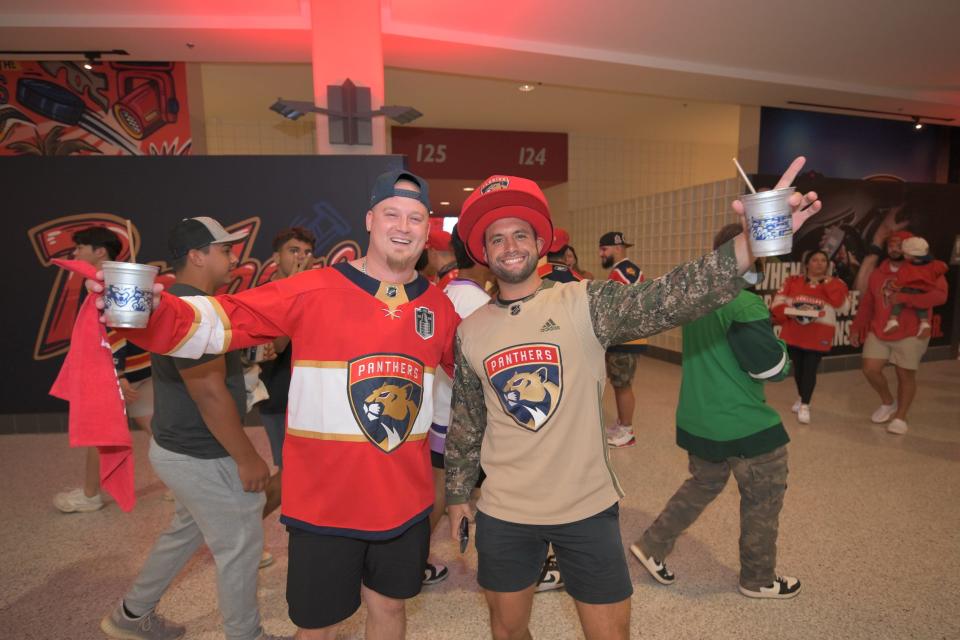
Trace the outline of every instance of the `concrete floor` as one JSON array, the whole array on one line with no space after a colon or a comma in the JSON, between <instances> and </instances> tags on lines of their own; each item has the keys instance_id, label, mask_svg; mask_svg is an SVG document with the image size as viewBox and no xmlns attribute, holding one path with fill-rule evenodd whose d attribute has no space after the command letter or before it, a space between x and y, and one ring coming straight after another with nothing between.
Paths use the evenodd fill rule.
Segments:
<instances>
[{"instance_id":1,"label":"concrete floor","mask_svg":"<svg viewBox=\"0 0 960 640\"><path fill-rule=\"evenodd\" d=\"M919 377L921 387L906 437L893 436L868 421L877 401L858 372L824 373L813 401L813 425L798 426L788 408L795 397L792 381L769 386L769 402L781 411L793 441L790 447L791 476L780 528L780 570L803 580L804 591L794 601L752 601L737 594L738 496L733 482L679 542L669 564L679 578L671 588L655 584L634 561L629 562L635 585L632 624L633 638L960 638L960 362L948 361L925 365ZM138 505L130 515L112 505L92 514L61 515L50 503L54 492L78 484L83 452L68 449L64 435L17 435L0 437L0 467L7 473L0 506L0 639L101 639L97 621L117 602L140 567L157 534L166 527L173 509L145 458L146 436L136 433ZM621 520L625 544L639 536L686 476L685 454L674 446L673 414L679 383L679 367L643 358L635 382L638 395L638 447L612 452L626 494ZM462 558L445 536L437 534L433 554L451 565L451 578L408 603L409 638L445 640L489 638L486 607L475 583L476 554L472 549ZM159 609L166 617L188 625L187 639L221 639L212 558L202 550L170 589ZM285 606L286 535L275 516L267 522L267 546L278 562L261 572L260 603L267 631L292 634ZM531 629L535 638L558 640L582 638L571 599L561 591L537 596ZM343 626L341 638L363 637L363 609ZM249 430L264 454L268 449L262 428ZM608 390L605 409L612 416L612 399Z\"/></svg>"}]
</instances>

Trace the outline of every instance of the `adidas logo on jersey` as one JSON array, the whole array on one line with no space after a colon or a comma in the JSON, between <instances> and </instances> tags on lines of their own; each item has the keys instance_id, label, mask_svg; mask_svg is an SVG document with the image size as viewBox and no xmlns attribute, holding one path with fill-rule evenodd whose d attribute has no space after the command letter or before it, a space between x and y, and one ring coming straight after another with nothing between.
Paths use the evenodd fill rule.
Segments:
<instances>
[{"instance_id":1,"label":"adidas logo on jersey","mask_svg":"<svg viewBox=\"0 0 960 640\"><path fill-rule=\"evenodd\" d=\"M547 320L541 328L539 332L547 332L559 330L560 327L552 318Z\"/></svg>"}]
</instances>

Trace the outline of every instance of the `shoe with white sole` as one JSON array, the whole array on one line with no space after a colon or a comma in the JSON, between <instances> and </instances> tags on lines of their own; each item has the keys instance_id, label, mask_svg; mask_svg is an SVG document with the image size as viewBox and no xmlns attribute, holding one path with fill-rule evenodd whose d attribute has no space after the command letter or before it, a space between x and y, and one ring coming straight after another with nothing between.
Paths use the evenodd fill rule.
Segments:
<instances>
[{"instance_id":1,"label":"shoe with white sole","mask_svg":"<svg viewBox=\"0 0 960 640\"><path fill-rule=\"evenodd\" d=\"M908 429L908 424L903 420L898 418L894 418L887 426L887 431L892 434L901 435L905 434Z\"/></svg>"},{"instance_id":2,"label":"shoe with white sole","mask_svg":"<svg viewBox=\"0 0 960 640\"><path fill-rule=\"evenodd\" d=\"M802 403L800 399L797 399L793 404L791 407L791 412L794 413L798 413L800 407Z\"/></svg>"},{"instance_id":3,"label":"shoe with white sole","mask_svg":"<svg viewBox=\"0 0 960 640\"><path fill-rule=\"evenodd\" d=\"M559 570L559 567L555 555L549 554L545 562L542 571L535 588L536 593L564 588L564 582Z\"/></svg>"},{"instance_id":4,"label":"shoe with white sole","mask_svg":"<svg viewBox=\"0 0 960 640\"><path fill-rule=\"evenodd\" d=\"M86 512L91 512L103 508L104 503L99 493L92 497L86 496L82 488L78 488L73 490L60 493L55 496L52 503L63 513Z\"/></svg>"},{"instance_id":5,"label":"shoe with white sole","mask_svg":"<svg viewBox=\"0 0 960 640\"><path fill-rule=\"evenodd\" d=\"M263 569L272 565L275 560L271 553L267 551L263 551L262 555L258 565L258 569Z\"/></svg>"},{"instance_id":6,"label":"shoe with white sole","mask_svg":"<svg viewBox=\"0 0 960 640\"><path fill-rule=\"evenodd\" d=\"M446 579L449 574L448 568L446 566L438 564L427 563L424 572L424 578L421 584L428 586L436 584Z\"/></svg>"},{"instance_id":7,"label":"shoe with white sole","mask_svg":"<svg viewBox=\"0 0 960 640\"><path fill-rule=\"evenodd\" d=\"M163 617L152 611L138 618L130 618L123 610L122 601L112 612L101 620L100 628L108 637L120 640L175 640L183 636L185 632L185 627L167 622Z\"/></svg>"},{"instance_id":8,"label":"shoe with white sole","mask_svg":"<svg viewBox=\"0 0 960 640\"><path fill-rule=\"evenodd\" d=\"M613 434L608 433L607 438L607 444L612 448L627 448L635 445L636 441L634 432L632 427L621 426L619 431Z\"/></svg>"},{"instance_id":9,"label":"shoe with white sole","mask_svg":"<svg viewBox=\"0 0 960 640\"><path fill-rule=\"evenodd\" d=\"M802 424L809 424L811 419L809 405L801 404L798 410L797 415L798 422Z\"/></svg>"},{"instance_id":10,"label":"shoe with white sole","mask_svg":"<svg viewBox=\"0 0 960 640\"><path fill-rule=\"evenodd\" d=\"M917 337L922 338L929 338L931 335L931 324L925 319L920 321L918 328Z\"/></svg>"},{"instance_id":11,"label":"shoe with white sole","mask_svg":"<svg viewBox=\"0 0 960 640\"><path fill-rule=\"evenodd\" d=\"M744 596L761 599L786 599L795 597L800 592L801 584L799 580L795 578L786 576L777 576L773 584L769 586L754 590L747 589L741 585L738 589Z\"/></svg>"},{"instance_id":12,"label":"shoe with white sole","mask_svg":"<svg viewBox=\"0 0 960 640\"><path fill-rule=\"evenodd\" d=\"M897 410L897 403L895 402L892 404L883 404L871 415L871 421L878 424L886 423L888 421L894 416Z\"/></svg>"},{"instance_id":13,"label":"shoe with white sole","mask_svg":"<svg viewBox=\"0 0 960 640\"><path fill-rule=\"evenodd\" d=\"M885 325L883 329L883 333L887 334L893 332L899 328L900 324L897 318L891 317Z\"/></svg>"},{"instance_id":14,"label":"shoe with white sole","mask_svg":"<svg viewBox=\"0 0 960 640\"><path fill-rule=\"evenodd\" d=\"M632 544L630 548L631 551L641 564L650 574L655 580L662 584L667 585L673 584L675 580L675 575L668 570L664 562L656 559L652 556L647 556L641 548L636 544Z\"/></svg>"}]
</instances>

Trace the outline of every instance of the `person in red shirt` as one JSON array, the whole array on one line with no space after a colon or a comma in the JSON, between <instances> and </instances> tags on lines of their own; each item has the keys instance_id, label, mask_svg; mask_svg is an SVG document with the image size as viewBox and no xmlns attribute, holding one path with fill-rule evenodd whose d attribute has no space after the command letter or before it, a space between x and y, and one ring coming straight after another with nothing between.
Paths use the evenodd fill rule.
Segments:
<instances>
[{"instance_id":1,"label":"person in red shirt","mask_svg":"<svg viewBox=\"0 0 960 640\"><path fill-rule=\"evenodd\" d=\"M863 372L868 381L881 398L881 406L873 413L871 420L877 424L889 422L888 432L899 435L904 434L908 427L906 420L907 413L916 393L916 372L929 343L929 337L920 337L917 309L925 309L929 312L933 307L945 304L947 297L947 283L942 275L936 279L934 287L925 293L908 293L898 289L897 272L904 266L903 241L913 236L910 232L901 230L890 234L885 243L888 258L872 271L851 328L850 338L852 347L863 346ZM892 394L882 369L888 362L894 365L898 382L896 400ZM895 304L906 305L899 317L899 327L893 331L884 331Z\"/></svg>"},{"instance_id":2,"label":"person in red shirt","mask_svg":"<svg viewBox=\"0 0 960 640\"><path fill-rule=\"evenodd\" d=\"M903 241L902 248L906 261L897 273L896 286L901 293L926 293L936 287L937 279L944 275L948 269L945 262L933 259L929 252L929 245L925 239L918 237L911 237ZM919 321L918 336L922 338L930 337L931 331L931 325L929 321L929 315L926 309L916 309L916 314ZM885 334L894 331L899 327L899 317L904 307L904 303L895 303L891 310L890 318L884 328Z\"/></svg>"},{"instance_id":3,"label":"person in red shirt","mask_svg":"<svg viewBox=\"0 0 960 640\"><path fill-rule=\"evenodd\" d=\"M454 279L458 277L457 261L452 246L450 233L435 227L430 229L426 246L427 254L430 268L435 274L436 279L434 283L442 290Z\"/></svg>"},{"instance_id":4,"label":"person in red shirt","mask_svg":"<svg viewBox=\"0 0 960 640\"><path fill-rule=\"evenodd\" d=\"M786 279L776 295L771 309L774 321L782 327L780 337L788 346L788 351L793 364L794 375L799 397L791 410L798 415L798 421L804 425L810 422L810 403L815 386L818 367L822 358L832 347L836 326L836 310L846 302L848 289L843 281L828 275L829 260L827 254L821 250L807 252L803 259L805 271L804 275L794 275Z\"/></svg>"}]
</instances>

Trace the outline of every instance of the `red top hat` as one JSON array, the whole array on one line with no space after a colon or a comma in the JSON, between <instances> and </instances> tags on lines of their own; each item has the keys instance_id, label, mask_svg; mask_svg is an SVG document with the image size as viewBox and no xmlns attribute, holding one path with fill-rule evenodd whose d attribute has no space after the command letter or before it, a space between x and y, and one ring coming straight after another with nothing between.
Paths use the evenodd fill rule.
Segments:
<instances>
[{"instance_id":1,"label":"red top hat","mask_svg":"<svg viewBox=\"0 0 960 640\"><path fill-rule=\"evenodd\" d=\"M451 234L445 231L441 228L431 227L426 245L426 248L448 252L452 251L451 238Z\"/></svg>"},{"instance_id":2,"label":"red top hat","mask_svg":"<svg viewBox=\"0 0 960 640\"><path fill-rule=\"evenodd\" d=\"M467 199L463 206L458 224L458 232L465 243L467 251L475 262L486 265L484 257L484 235L487 228L495 221L506 218L518 218L530 223L538 237L544 238L544 243L539 253L541 257L546 254L552 244L553 236L553 227L547 201L542 191L534 181L520 177L496 175L485 180Z\"/></svg>"},{"instance_id":3,"label":"red top hat","mask_svg":"<svg viewBox=\"0 0 960 640\"><path fill-rule=\"evenodd\" d=\"M556 253L566 248L570 243L570 237L568 232L564 229L559 227L555 227L554 230L552 242L548 251L550 253Z\"/></svg>"}]
</instances>

